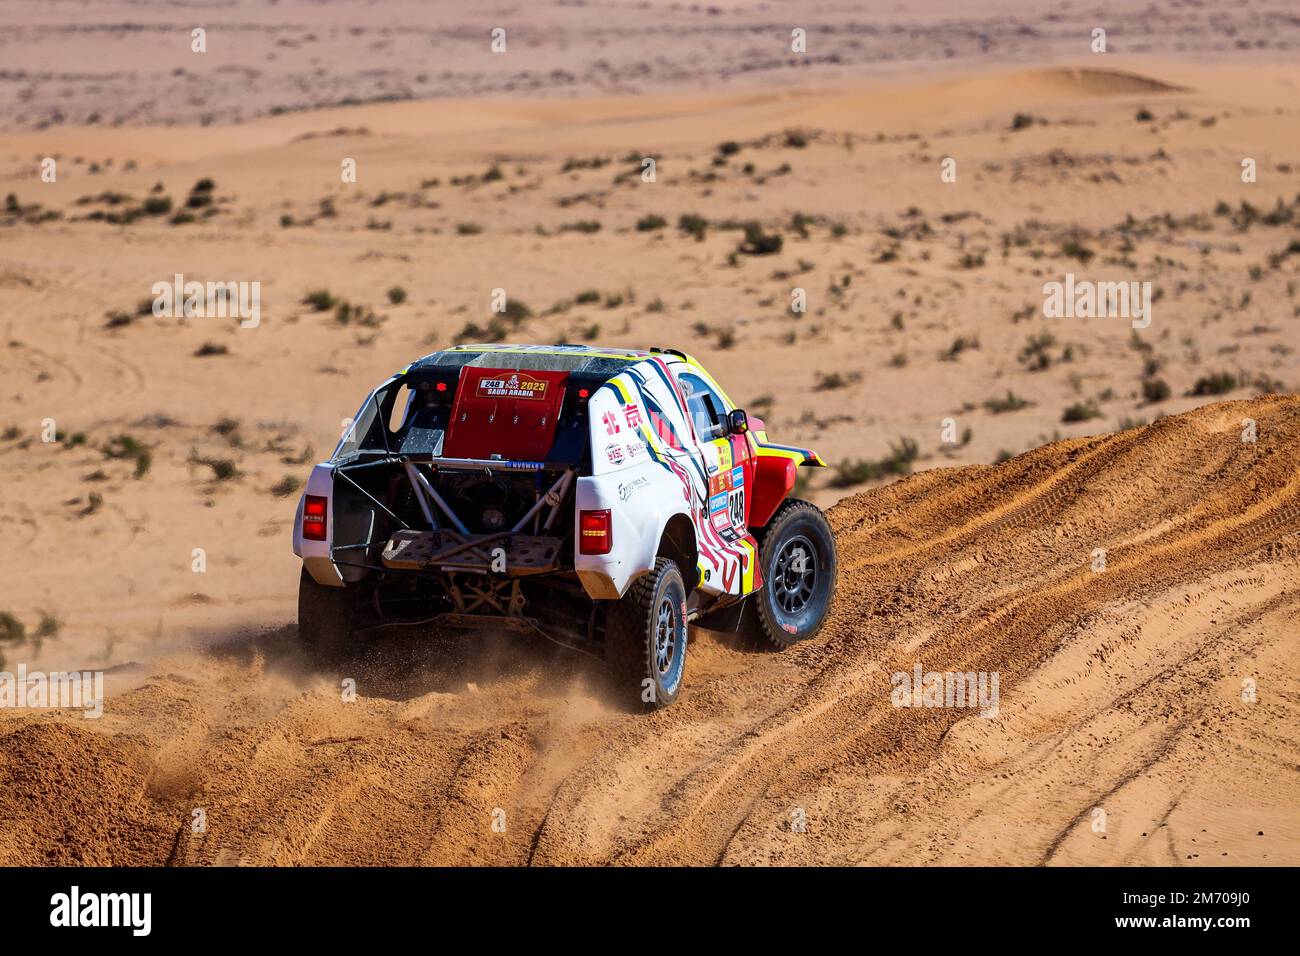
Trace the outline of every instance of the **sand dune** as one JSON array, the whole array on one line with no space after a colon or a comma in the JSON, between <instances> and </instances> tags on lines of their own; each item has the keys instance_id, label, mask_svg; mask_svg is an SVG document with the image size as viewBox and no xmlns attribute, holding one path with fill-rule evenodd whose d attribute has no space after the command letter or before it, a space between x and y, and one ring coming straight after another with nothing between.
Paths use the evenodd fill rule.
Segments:
<instances>
[{"instance_id":1,"label":"sand dune","mask_svg":"<svg viewBox=\"0 0 1300 956\"><path fill-rule=\"evenodd\" d=\"M9 864L925 863L1279 865L1300 861L1300 831L1295 818L1296 625L1300 622L1300 482L1293 464L1300 441L1300 400L1290 397L1214 405L1121 434L1053 443L999 465L934 470L843 501L831 511L844 562L838 600L827 635L780 656L745 647L723 635L696 634L686 699L647 719L605 705L598 667L565 654L507 641L384 636L338 673L320 673L295 653L291 628L160 661L117 696L101 721L29 716L0 724L0 861ZM999 672L1001 707L993 720L960 710L893 707L891 673L927 670ZM342 703L337 679L355 677L360 699ZM1258 443L1242 443L1239 421L1258 421ZM191 809L205 809L207 833L192 833ZM1106 571L1092 571L1093 549L1107 550ZM1245 679L1256 681L1257 701L1242 700ZM1104 833L1093 829L1098 807L1106 812Z\"/></svg>"}]
</instances>

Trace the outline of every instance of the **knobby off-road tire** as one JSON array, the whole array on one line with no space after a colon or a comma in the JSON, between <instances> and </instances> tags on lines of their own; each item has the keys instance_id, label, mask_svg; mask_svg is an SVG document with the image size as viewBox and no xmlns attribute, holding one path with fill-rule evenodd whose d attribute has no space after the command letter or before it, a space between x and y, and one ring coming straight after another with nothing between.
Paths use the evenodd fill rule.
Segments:
<instances>
[{"instance_id":1,"label":"knobby off-road tire","mask_svg":"<svg viewBox=\"0 0 1300 956\"><path fill-rule=\"evenodd\" d=\"M368 589L358 583L342 587L323 586L316 582L304 567L300 579L298 609L298 638L301 646L312 656L325 661L335 661L354 651L353 633L367 622Z\"/></svg>"},{"instance_id":2,"label":"knobby off-road tire","mask_svg":"<svg viewBox=\"0 0 1300 956\"><path fill-rule=\"evenodd\" d=\"M651 710L668 706L678 697L684 680L688 627L686 621L686 590L680 570L672 559L658 558L652 571L639 577L620 600L611 603L606 620L606 656L612 682L619 697L634 709Z\"/></svg>"},{"instance_id":3,"label":"knobby off-road tire","mask_svg":"<svg viewBox=\"0 0 1300 956\"><path fill-rule=\"evenodd\" d=\"M754 597L757 638L780 650L816 635L826 618L834 593L837 570L837 556L834 538L829 524L821 510L809 502L791 498L782 504L766 527L757 535L759 542L758 558L764 584Z\"/></svg>"}]
</instances>

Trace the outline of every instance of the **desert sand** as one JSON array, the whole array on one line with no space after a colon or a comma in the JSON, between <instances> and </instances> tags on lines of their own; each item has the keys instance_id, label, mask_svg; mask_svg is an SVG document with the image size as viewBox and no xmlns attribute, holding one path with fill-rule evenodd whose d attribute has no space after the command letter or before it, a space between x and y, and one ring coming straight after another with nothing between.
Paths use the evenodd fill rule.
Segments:
<instances>
[{"instance_id":1,"label":"desert sand","mask_svg":"<svg viewBox=\"0 0 1300 956\"><path fill-rule=\"evenodd\" d=\"M573 84L505 87L485 64L455 63L433 98L301 90L309 55L251 28L246 41L278 50L274 63L186 105L166 90L171 61L83 84L41 84L25 99L13 74L106 38L28 23L3 28L0 115L0 345L0 599L5 667L108 669L106 712L0 711L0 863L716 863L1297 864L1295 725L1300 433L1300 297L1300 68L1283 62L1293 31L1277 6L1240 4L1230 15L1274 45L1243 56L1202 30L1146 54L1070 55L1062 42L1012 50L1018 4L1007 3L996 64L981 64L978 42L941 64L859 67L847 51L796 79L780 64L731 80L754 24L709 59L689 46L672 54L703 65L691 80L662 64L634 83L635 30L609 56L619 82L597 82L587 59ZM778 656L702 630L693 635L685 698L665 713L634 717L606 703L595 661L502 636L383 635L346 671L316 667L292 641L297 564L289 548L296 487L373 385L414 358L455 341L496 338L680 347L697 355L778 440L817 448L830 463L802 493L830 510L842 553L840 594L825 636ZM1000 672L1000 717L891 706L890 674L928 669ZM260 323L148 315L152 284L175 276L261 284ZM1152 320L1044 318L1042 285L1064 277L1152 282ZM405 76L405 31L373 54ZM506 321L488 311L494 288L525 306ZM782 244L768 255L747 250L746 223ZM202 807L209 832L190 833L191 810ZM934 35L966 33L935 13ZM339 681L351 677L360 699L342 702ZM790 312L793 290L806 292L807 313Z\"/></svg>"},{"instance_id":2,"label":"desert sand","mask_svg":"<svg viewBox=\"0 0 1300 956\"><path fill-rule=\"evenodd\" d=\"M1114 435L1056 442L999 465L936 469L843 501L829 512L842 547L841 594L825 635L781 655L757 651L732 637L695 632L686 698L649 718L603 704L599 663L508 638L377 639L348 670L321 673L295 652L291 625L111 674L106 714L98 720L33 716L0 724L0 857L10 864L807 864L1295 864L1300 837L1295 808L1296 717L1300 486L1292 452L1300 436L1300 399L1283 397L1219 404ZM891 674L927 669L1000 673L999 715L892 706ZM1256 418L1262 435L1253 447L1235 438L1240 417ZM1093 572L1088 556L1095 546L1108 550L1107 570ZM356 678L360 698L343 703L339 680ZM207 832L192 831L193 809L205 811ZM1244 679L1256 680L1258 698L1243 700ZM1104 833L1093 829L1097 809L1106 812Z\"/></svg>"}]
</instances>

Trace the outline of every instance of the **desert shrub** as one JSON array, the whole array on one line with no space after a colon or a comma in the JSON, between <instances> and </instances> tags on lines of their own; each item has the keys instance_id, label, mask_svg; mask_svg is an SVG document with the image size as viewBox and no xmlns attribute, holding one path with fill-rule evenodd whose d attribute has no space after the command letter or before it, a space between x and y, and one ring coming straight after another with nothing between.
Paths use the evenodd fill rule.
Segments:
<instances>
[{"instance_id":1,"label":"desert shrub","mask_svg":"<svg viewBox=\"0 0 1300 956\"><path fill-rule=\"evenodd\" d=\"M134 477L139 478L144 476L150 469L152 460L151 450L130 434L120 434L115 436L102 446L101 450L106 458L114 460L131 460L135 465Z\"/></svg>"},{"instance_id":2,"label":"desert shrub","mask_svg":"<svg viewBox=\"0 0 1300 956\"><path fill-rule=\"evenodd\" d=\"M1084 246L1075 240L1071 239L1062 244L1061 250L1062 254L1070 258L1074 258L1082 264L1086 265L1096 255L1092 250Z\"/></svg>"},{"instance_id":3,"label":"desert shrub","mask_svg":"<svg viewBox=\"0 0 1300 956\"><path fill-rule=\"evenodd\" d=\"M1154 403L1166 400L1171 396L1170 386L1161 378L1147 378L1142 381L1141 389L1144 401L1148 403Z\"/></svg>"},{"instance_id":4,"label":"desert shrub","mask_svg":"<svg viewBox=\"0 0 1300 956\"><path fill-rule=\"evenodd\" d=\"M2 611L0 615L0 645L15 645L26 641L26 628L18 618L8 611Z\"/></svg>"},{"instance_id":5,"label":"desert shrub","mask_svg":"<svg viewBox=\"0 0 1300 956\"><path fill-rule=\"evenodd\" d=\"M57 637L60 632L62 622L51 612L47 610L40 610L40 620L33 634L35 639L40 640Z\"/></svg>"},{"instance_id":6,"label":"desert shrub","mask_svg":"<svg viewBox=\"0 0 1300 956\"><path fill-rule=\"evenodd\" d=\"M845 388L860 381L863 376L857 370L846 373L834 372L819 374L812 390L817 391L827 391Z\"/></svg>"},{"instance_id":7,"label":"desert shrub","mask_svg":"<svg viewBox=\"0 0 1300 956\"><path fill-rule=\"evenodd\" d=\"M466 324L456 335L454 339L457 344L468 342L498 343L504 341L509 331L507 323L497 314L488 323L486 327L481 326L477 323L472 321Z\"/></svg>"},{"instance_id":8,"label":"desert shrub","mask_svg":"<svg viewBox=\"0 0 1300 956\"><path fill-rule=\"evenodd\" d=\"M958 336L947 349L940 353L941 360L950 361L955 361L964 351L979 349L980 345L978 338L974 337Z\"/></svg>"},{"instance_id":9,"label":"desert shrub","mask_svg":"<svg viewBox=\"0 0 1300 956\"><path fill-rule=\"evenodd\" d=\"M376 328L384 321L383 317L377 314L372 308L339 299L335 309L335 321L342 325L355 325L370 328Z\"/></svg>"},{"instance_id":10,"label":"desert shrub","mask_svg":"<svg viewBox=\"0 0 1300 956\"><path fill-rule=\"evenodd\" d=\"M1075 403L1064 410L1061 420L1064 423L1077 423L1101 417L1101 412L1093 403Z\"/></svg>"},{"instance_id":11,"label":"desert shrub","mask_svg":"<svg viewBox=\"0 0 1300 956\"><path fill-rule=\"evenodd\" d=\"M847 460L839 464L830 481L831 487L844 488L893 475L900 476L911 474L912 464L919 455L919 448L914 440L904 437L896 444L891 443L889 454L878 460Z\"/></svg>"},{"instance_id":12,"label":"desert shrub","mask_svg":"<svg viewBox=\"0 0 1300 956\"><path fill-rule=\"evenodd\" d=\"M224 481L231 480L240 474L234 460L222 458L202 457L193 454L189 460L194 464L202 465L211 469L215 481Z\"/></svg>"},{"instance_id":13,"label":"desert shrub","mask_svg":"<svg viewBox=\"0 0 1300 956\"><path fill-rule=\"evenodd\" d=\"M1198 378L1189 394L1193 396L1207 396L1225 394L1237 388L1241 384L1237 376L1229 372L1223 371Z\"/></svg>"},{"instance_id":14,"label":"desert shrub","mask_svg":"<svg viewBox=\"0 0 1300 956\"><path fill-rule=\"evenodd\" d=\"M1024 365L1028 371L1040 371L1048 369L1051 365L1051 358L1048 350L1056 344L1055 336L1049 332L1044 332L1029 337L1025 346L1018 352L1017 360Z\"/></svg>"},{"instance_id":15,"label":"desert shrub","mask_svg":"<svg viewBox=\"0 0 1300 956\"><path fill-rule=\"evenodd\" d=\"M317 312L329 311L339 304L340 300L326 289L318 289L308 293L301 299L301 304L307 305Z\"/></svg>"},{"instance_id":16,"label":"desert shrub","mask_svg":"<svg viewBox=\"0 0 1300 956\"><path fill-rule=\"evenodd\" d=\"M223 417L210 427L210 431L224 437L228 437L238 431L240 424L238 419L227 417Z\"/></svg>"},{"instance_id":17,"label":"desert shrub","mask_svg":"<svg viewBox=\"0 0 1300 956\"><path fill-rule=\"evenodd\" d=\"M277 497L287 497L297 491L301 484L300 480L294 476L290 475L283 478L270 489L272 494Z\"/></svg>"},{"instance_id":18,"label":"desert shrub","mask_svg":"<svg viewBox=\"0 0 1300 956\"><path fill-rule=\"evenodd\" d=\"M749 255L766 255L779 253L783 245L783 238L778 234L765 233L759 223L754 221L744 224L744 238L737 248L738 252Z\"/></svg>"},{"instance_id":19,"label":"desert shrub","mask_svg":"<svg viewBox=\"0 0 1300 956\"><path fill-rule=\"evenodd\" d=\"M696 214L690 213L679 216L678 229L692 236L698 241L704 241L708 225L708 220Z\"/></svg>"},{"instance_id":20,"label":"desert shrub","mask_svg":"<svg viewBox=\"0 0 1300 956\"><path fill-rule=\"evenodd\" d=\"M146 199L142 205L142 209L145 214L151 216L159 216L168 214L172 211L173 205L171 198L167 196L151 196Z\"/></svg>"},{"instance_id":21,"label":"desert shrub","mask_svg":"<svg viewBox=\"0 0 1300 956\"><path fill-rule=\"evenodd\" d=\"M513 327L517 327L532 316L532 310L519 299L509 299L504 309L500 314Z\"/></svg>"},{"instance_id":22,"label":"desert shrub","mask_svg":"<svg viewBox=\"0 0 1300 956\"><path fill-rule=\"evenodd\" d=\"M1009 389L1004 397L995 397L984 401L983 407L992 414L1002 414L1016 411L1032 405L1033 403L1016 395Z\"/></svg>"}]
</instances>

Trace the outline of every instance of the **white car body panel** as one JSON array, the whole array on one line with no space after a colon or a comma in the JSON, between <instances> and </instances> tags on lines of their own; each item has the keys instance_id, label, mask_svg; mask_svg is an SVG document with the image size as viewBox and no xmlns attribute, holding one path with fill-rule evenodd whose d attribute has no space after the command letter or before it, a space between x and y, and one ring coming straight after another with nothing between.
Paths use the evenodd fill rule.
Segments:
<instances>
[{"instance_id":1,"label":"white car body panel","mask_svg":"<svg viewBox=\"0 0 1300 956\"><path fill-rule=\"evenodd\" d=\"M679 368L699 372L677 357L656 357L627 368L591 396L588 415L591 438L592 477L580 479L575 523L581 510L610 509L613 523L613 549L609 555L575 555L575 566L590 596L597 598L620 597L637 577L653 568L665 527L675 514L690 519L700 553L698 587L707 593L741 595L753 589L756 551L752 538L743 527L735 536L720 532L709 523L709 477L721 470L719 449L713 442L698 443L675 381Z\"/></svg>"}]
</instances>

